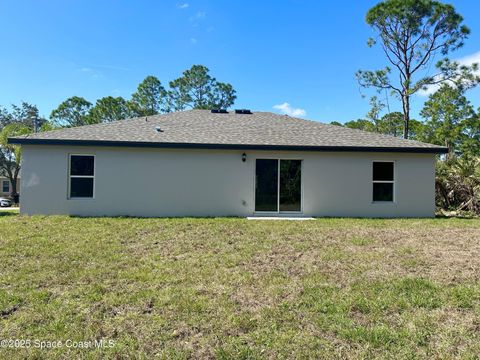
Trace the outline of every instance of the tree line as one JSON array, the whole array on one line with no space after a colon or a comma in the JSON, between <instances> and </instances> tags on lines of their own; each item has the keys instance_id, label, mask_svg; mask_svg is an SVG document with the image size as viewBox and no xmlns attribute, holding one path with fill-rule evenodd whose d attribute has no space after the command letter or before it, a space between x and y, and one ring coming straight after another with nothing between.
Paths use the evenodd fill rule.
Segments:
<instances>
[{"instance_id":1,"label":"tree line","mask_svg":"<svg viewBox=\"0 0 480 360\"><path fill-rule=\"evenodd\" d=\"M462 89L443 84L440 88L429 96L420 112L421 120L410 119L409 134L409 139L445 146L449 149L446 159L452 159L462 157L473 157L480 156L480 107L476 110ZM331 122L331 124L399 137L403 137L404 123L403 113L397 111L391 112L384 112L386 105L374 95L370 100L371 109L364 118L349 121L342 124L338 122Z\"/></svg>"},{"instance_id":2,"label":"tree line","mask_svg":"<svg viewBox=\"0 0 480 360\"><path fill-rule=\"evenodd\" d=\"M182 76L169 82L169 88L165 88L157 77L152 75L148 76L138 85L136 90L128 100L122 97L107 96L96 100L95 105L81 96L73 96L67 99L51 112L49 119L39 116L38 107L23 101L20 105L12 105L10 110L0 106L0 130L12 124L20 125L31 130L47 130L60 127L72 127L114 121L134 117L149 116L188 109L198 109L227 108L233 105L236 98L236 92L231 84L222 82L211 76L208 68L202 65L194 65L189 69L183 72Z\"/></svg>"},{"instance_id":3,"label":"tree line","mask_svg":"<svg viewBox=\"0 0 480 360\"><path fill-rule=\"evenodd\" d=\"M101 98L94 105L82 97L76 96L67 99L51 112L50 119L54 125L71 127L112 121L135 117L148 116L175 111L181 111L189 108L198 109L225 108L230 107L236 99L236 92L231 84L218 81L209 74L209 69L202 65L195 65L183 72L181 77L169 82L169 89L165 88L159 79L151 75L146 77L138 86L136 91L132 94L130 99L109 96Z\"/></svg>"}]
</instances>

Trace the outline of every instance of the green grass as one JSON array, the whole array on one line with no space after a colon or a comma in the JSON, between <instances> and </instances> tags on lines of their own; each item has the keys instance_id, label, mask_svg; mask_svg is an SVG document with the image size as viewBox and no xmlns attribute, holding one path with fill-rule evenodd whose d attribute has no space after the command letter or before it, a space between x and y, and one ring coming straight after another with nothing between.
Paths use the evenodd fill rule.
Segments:
<instances>
[{"instance_id":1,"label":"green grass","mask_svg":"<svg viewBox=\"0 0 480 360\"><path fill-rule=\"evenodd\" d=\"M172 359L197 358L240 359L343 358L478 358L480 351L480 220L464 219L399 220L325 219L304 222L250 221L242 219L151 219L115 218L25 217L13 212L0 212L0 339L26 339L44 341L76 341L113 340L116 344L111 348L10 349L0 347L0 358L156 358Z\"/></svg>"}]
</instances>

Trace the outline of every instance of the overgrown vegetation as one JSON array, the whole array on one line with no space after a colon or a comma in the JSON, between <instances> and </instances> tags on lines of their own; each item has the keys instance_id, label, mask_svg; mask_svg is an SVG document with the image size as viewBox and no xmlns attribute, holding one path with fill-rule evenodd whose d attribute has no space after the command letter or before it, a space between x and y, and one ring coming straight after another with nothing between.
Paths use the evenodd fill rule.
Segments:
<instances>
[{"instance_id":1,"label":"overgrown vegetation","mask_svg":"<svg viewBox=\"0 0 480 360\"><path fill-rule=\"evenodd\" d=\"M455 158L445 161L441 161L437 162L436 190L436 200L437 204L441 209L450 210L457 212L464 212L476 215L480 215L480 158L473 158L464 157L460 158Z\"/></svg>"},{"instance_id":2,"label":"overgrown vegetation","mask_svg":"<svg viewBox=\"0 0 480 360\"><path fill-rule=\"evenodd\" d=\"M29 217L0 212L0 339L75 340L111 339L115 341L115 347L100 349L64 348L47 350L31 349L0 349L0 357L10 359L33 358L166 358L171 359L196 358L243 359L280 358L476 358L480 352L478 337L480 320L480 286L478 282L480 224L478 220L455 219L407 220L329 219L300 222L276 221L250 221L242 219L161 219Z\"/></svg>"}]
</instances>

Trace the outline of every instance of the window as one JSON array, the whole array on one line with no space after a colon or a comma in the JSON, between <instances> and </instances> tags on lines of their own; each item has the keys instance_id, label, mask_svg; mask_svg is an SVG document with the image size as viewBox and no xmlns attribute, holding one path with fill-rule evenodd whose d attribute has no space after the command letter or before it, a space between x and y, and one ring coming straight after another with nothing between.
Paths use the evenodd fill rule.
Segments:
<instances>
[{"instance_id":1,"label":"window","mask_svg":"<svg viewBox=\"0 0 480 360\"><path fill-rule=\"evenodd\" d=\"M93 198L94 190L94 161L95 157L92 155L70 155L69 184L69 198Z\"/></svg>"},{"instance_id":2,"label":"window","mask_svg":"<svg viewBox=\"0 0 480 360\"><path fill-rule=\"evenodd\" d=\"M394 202L394 162L388 161L374 161L373 164L373 172L372 176L373 180L373 201L376 202Z\"/></svg>"},{"instance_id":3,"label":"window","mask_svg":"<svg viewBox=\"0 0 480 360\"><path fill-rule=\"evenodd\" d=\"M10 189L10 182L7 180L3 180L2 183L2 192L5 193L9 193Z\"/></svg>"}]
</instances>

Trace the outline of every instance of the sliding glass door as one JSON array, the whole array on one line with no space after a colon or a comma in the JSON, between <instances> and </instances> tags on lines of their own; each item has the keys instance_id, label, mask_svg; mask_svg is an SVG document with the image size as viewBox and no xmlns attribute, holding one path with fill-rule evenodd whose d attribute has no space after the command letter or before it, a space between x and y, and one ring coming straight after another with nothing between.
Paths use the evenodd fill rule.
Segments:
<instances>
[{"instance_id":1,"label":"sliding glass door","mask_svg":"<svg viewBox=\"0 0 480 360\"><path fill-rule=\"evenodd\" d=\"M302 210L301 205L301 170L302 160L261 159L256 159L255 189L255 211L260 212L299 212Z\"/></svg>"}]
</instances>

